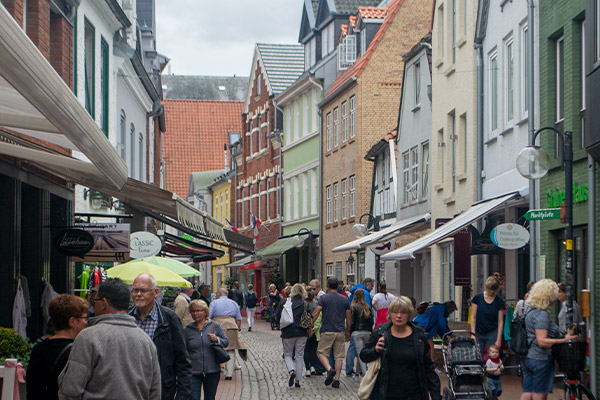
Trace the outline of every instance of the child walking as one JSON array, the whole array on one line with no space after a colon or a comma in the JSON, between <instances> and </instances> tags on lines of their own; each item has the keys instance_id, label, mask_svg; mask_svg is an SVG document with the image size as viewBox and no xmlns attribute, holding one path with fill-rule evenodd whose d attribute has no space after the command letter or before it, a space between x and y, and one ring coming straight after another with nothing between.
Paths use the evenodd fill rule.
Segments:
<instances>
[{"instance_id":1,"label":"child walking","mask_svg":"<svg viewBox=\"0 0 600 400\"><path fill-rule=\"evenodd\" d=\"M504 368L503 364L500 358L500 349L494 345L490 345L488 349L488 359L486 363L487 383L488 387L491 392L493 400L497 400L501 396L502 392L502 386L500 376Z\"/></svg>"}]
</instances>

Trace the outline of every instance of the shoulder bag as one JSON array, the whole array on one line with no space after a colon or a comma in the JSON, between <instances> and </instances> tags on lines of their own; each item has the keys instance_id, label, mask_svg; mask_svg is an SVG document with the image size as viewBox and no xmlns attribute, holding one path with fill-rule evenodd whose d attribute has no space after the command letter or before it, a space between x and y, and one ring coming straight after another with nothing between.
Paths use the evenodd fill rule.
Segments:
<instances>
[{"instance_id":1,"label":"shoulder bag","mask_svg":"<svg viewBox=\"0 0 600 400\"><path fill-rule=\"evenodd\" d=\"M381 356L374 361L367 364L367 371L362 380L359 387L358 392L358 398L361 400L365 400L369 399L374 388L376 383L377 379L381 366Z\"/></svg>"},{"instance_id":2,"label":"shoulder bag","mask_svg":"<svg viewBox=\"0 0 600 400\"><path fill-rule=\"evenodd\" d=\"M304 329L308 329L312 328L312 318L307 309L307 305L305 301L304 302L304 310L300 320L299 326Z\"/></svg>"},{"instance_id":3,"label":"shoulder bag","mask_svg":"<svg viewBox=\"0 0 600 400\"><path fill-rule=\"evenodd\" d=\"M226 350L221 345L216 342L212 342L211 345L215 358L216 363L219 364L223 364L229 361L230 357ZM211 322L212 326L212 332L210 333L214 334L214 326L215 322L213 321Z\"/></svg>"}]
</instances>

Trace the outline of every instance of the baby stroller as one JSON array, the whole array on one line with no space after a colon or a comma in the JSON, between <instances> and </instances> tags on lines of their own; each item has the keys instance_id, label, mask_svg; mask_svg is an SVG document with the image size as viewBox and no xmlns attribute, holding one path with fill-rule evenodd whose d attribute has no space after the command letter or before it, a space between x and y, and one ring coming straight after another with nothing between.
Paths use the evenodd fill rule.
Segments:
<instances>
[{"instance_id":1,"label":"baby stroller","mask_svg":"<svg viewBox=\"0 0 600 400\"><path fill-rule=\"evenodd\" d=\"M468 399L472 399L491 400L491 393L487 388L484 381L485 375L484 363L476 340L469 336L457 336L450 339L450 335L458 333L471 335L470 331L450 331L443 336L442 351L444 363L444 367L448 380L448 387L444 387L443 392L443 400Z\"/></svg>"}]
</instances>

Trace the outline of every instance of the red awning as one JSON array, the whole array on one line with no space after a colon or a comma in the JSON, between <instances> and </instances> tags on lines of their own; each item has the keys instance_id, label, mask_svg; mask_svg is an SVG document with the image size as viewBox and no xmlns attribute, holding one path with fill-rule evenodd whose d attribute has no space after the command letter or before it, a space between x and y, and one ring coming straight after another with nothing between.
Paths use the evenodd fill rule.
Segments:
<instances>
[{"instance_id":1,"label":"red awning","mask_svg":"<svg viewBox=\"0 0 600 400\"><path fill-rule=\"evenodd\" d=\"M258 261L254 261L244 265L240 267L240 270L254 270L259 269L268 268L267 264L264 260L260 260Z\"/></svg>"}]
</instances>

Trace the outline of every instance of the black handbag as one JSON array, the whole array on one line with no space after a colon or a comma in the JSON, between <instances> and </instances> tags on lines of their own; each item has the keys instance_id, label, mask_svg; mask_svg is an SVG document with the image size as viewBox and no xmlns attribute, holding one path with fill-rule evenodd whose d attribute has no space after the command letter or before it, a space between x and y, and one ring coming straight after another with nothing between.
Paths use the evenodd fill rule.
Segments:
<instances>
[{"instance_id":1,"label":"black handbag","mask_svg":"<svg viewBox=\"0 0 600 400\"><path fill-rule=\"evenodd\" d=\"M227 362L231 359L229 354L227 352L220 344L214 342L212 343L211 343L216 363L218 364L222 364ZM212 325L212 334L214 334L214 326L215 322L213 320Z\"/></svg>"}]
</instances>

